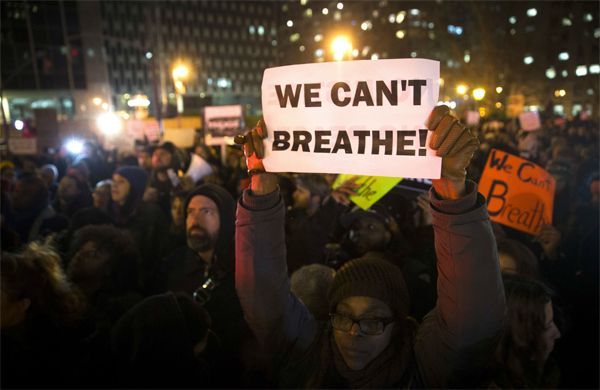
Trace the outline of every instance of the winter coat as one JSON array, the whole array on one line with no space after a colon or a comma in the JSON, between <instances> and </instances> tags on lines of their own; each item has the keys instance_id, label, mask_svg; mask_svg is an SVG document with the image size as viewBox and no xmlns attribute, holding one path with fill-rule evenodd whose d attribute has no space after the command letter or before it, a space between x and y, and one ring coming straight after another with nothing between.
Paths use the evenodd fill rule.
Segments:
<instances>
[{"instance_id":1,"label":"winter coat","mask_svg":"<svg viewBox=\"0 0 600 390\"><path fill-rule=\"evenodd\" d=\"M458 200L441 200L432 192L430 197L435 233L435 246L438 259L438 302L419 327L409 350L393 348L404 340L392 340L390 346L361 371L352 371L341 361L328 324L318 324L305 306L291 292L287 275L284 221L285 211L278 192L256 197L247 189L238 205L236 228L236 288L247 321L261 343L269 348L276 364L281 384L286 387L417 387L443 388L451 386L472 387L479 383L483 369L494 350L496 337L502 326L505 307L505 298L498 262L496 244L488 217L485 200L476 190L476 183L468 182L467 196Z\"/></svg>"}]
</instances>

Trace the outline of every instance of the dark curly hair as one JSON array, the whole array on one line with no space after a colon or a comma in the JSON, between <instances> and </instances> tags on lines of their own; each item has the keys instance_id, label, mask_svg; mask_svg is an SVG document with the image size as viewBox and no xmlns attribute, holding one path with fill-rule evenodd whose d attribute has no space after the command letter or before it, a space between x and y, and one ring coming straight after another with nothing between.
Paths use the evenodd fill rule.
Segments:
<instances>
[{"instance_id":1,"label":"dark curly hair","mask_svg":"<svg viewBox=\"0 0 600 390\"><path fill-rule=\"evenodd\" d=\"M48 245L36 242L31 242L18 253L10 253L4 252L0 261L0 267L2 287L3 292L15 299L28 298L31 302L27 314L29 318L43 318L58 326L75 324L82 316L85 309L85 299L68 280L61 266L60 257L54 249Z\"/></svg>"}]
</instances>

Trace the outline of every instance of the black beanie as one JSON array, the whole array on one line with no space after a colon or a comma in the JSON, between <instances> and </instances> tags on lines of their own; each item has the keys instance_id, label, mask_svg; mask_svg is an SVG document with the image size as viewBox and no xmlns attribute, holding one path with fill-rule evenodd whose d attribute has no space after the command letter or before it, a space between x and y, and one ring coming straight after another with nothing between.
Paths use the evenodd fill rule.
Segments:
<instances>
[{"instance_id":1,"label":"black beanie","mask_svg":"<svg viewBox=\"0 0 600 390\"><path fill-rule=\"evenodd\" d=\"M397 318L403 318L409 315L410 304L408 290L402 272L398 267L386 260L380 258L366 257L352 260L346 263L337 271L329 291L329 304L330 312L335 312L337 306L343 299L354 296L365 296L378 299L386 303Z\"/></svg>"},{"instance_id":2,"label":"black beanie","mask_svg":"<svg viewBox=\"0 0 600 390\"><path fill-rule=\"evenodd\" d=\"M187 220L187 208L192 198L199 195L208 197L216 203L219 212L220 222L219 237L217 241L217 246L216 251L218 255L222 255L226 252L233 252L233 246L235 234L236 202L226 189L211 183L196 186L188 195L184 203L184 216Z\"/></svg>"}]
</instances>

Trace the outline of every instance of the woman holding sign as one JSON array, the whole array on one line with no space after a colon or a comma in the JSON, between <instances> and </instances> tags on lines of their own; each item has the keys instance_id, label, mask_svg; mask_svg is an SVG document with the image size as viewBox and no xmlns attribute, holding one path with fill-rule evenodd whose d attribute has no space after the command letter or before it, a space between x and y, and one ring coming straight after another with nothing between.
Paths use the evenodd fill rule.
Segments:
<instances>
[{"instance_id":1,"label":"woman holding sign","mask_svg":"<svg viewBox=\"0 0 600 390\"><path fill-rule=\"evenodd\" d=\"M434 181L430 196L439 272L437 305L418 326L409 316L409 298L401 270L381 259L363 258L350 261L337 272L329 293L330 320L320 324L291 292L287 274L284 223L285 208L279 194L276 175L265 172L261 159L264 155L263 140L266 136L266 128L261 122L245 136L238 138L237 143L243 143L252 183L239 201L236 228L236 287L246 319L257 337L274 359L280 385L284 387L367 387L371 388L404 387L472 387L478 385L485 365L495 346L494 341L502 325L505 303L494 238L488 218L484 198L477 192L476 183L466 180L466 169L479 142L450 114L447 107L439 106L431 114L427 125L434 133L430 145L442 159L442 178Z\"/></svg>"}]
</instances>

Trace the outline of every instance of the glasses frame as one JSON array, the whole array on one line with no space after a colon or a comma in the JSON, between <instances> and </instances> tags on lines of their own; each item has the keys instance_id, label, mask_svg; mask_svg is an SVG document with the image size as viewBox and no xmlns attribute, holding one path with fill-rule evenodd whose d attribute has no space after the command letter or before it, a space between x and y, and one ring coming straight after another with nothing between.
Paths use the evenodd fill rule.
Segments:
<instances>
[{"instance_id":1,"label":"glasses frame","mask_svg":"<svg viewBox=\"0 0 600 390\"><path fill-rule=\"evenodd\" d=\"M371 336L380 335L384 333L388 325L396 321L396 317L382 317L384 318L376 317L370 317L357 319L340 313L329 313L330 323L333 329L338 330L344 332L350 332L354 324L358 324L359 329L361 333ZM375 320L379 321L383 323L383 327L381 332L377 333L373 333L365 332L360 323L364 320ZM333 323L335 316L343 317L352 321L351 327L347 330L336 328Z\"/></svg>"}]
</instances>

